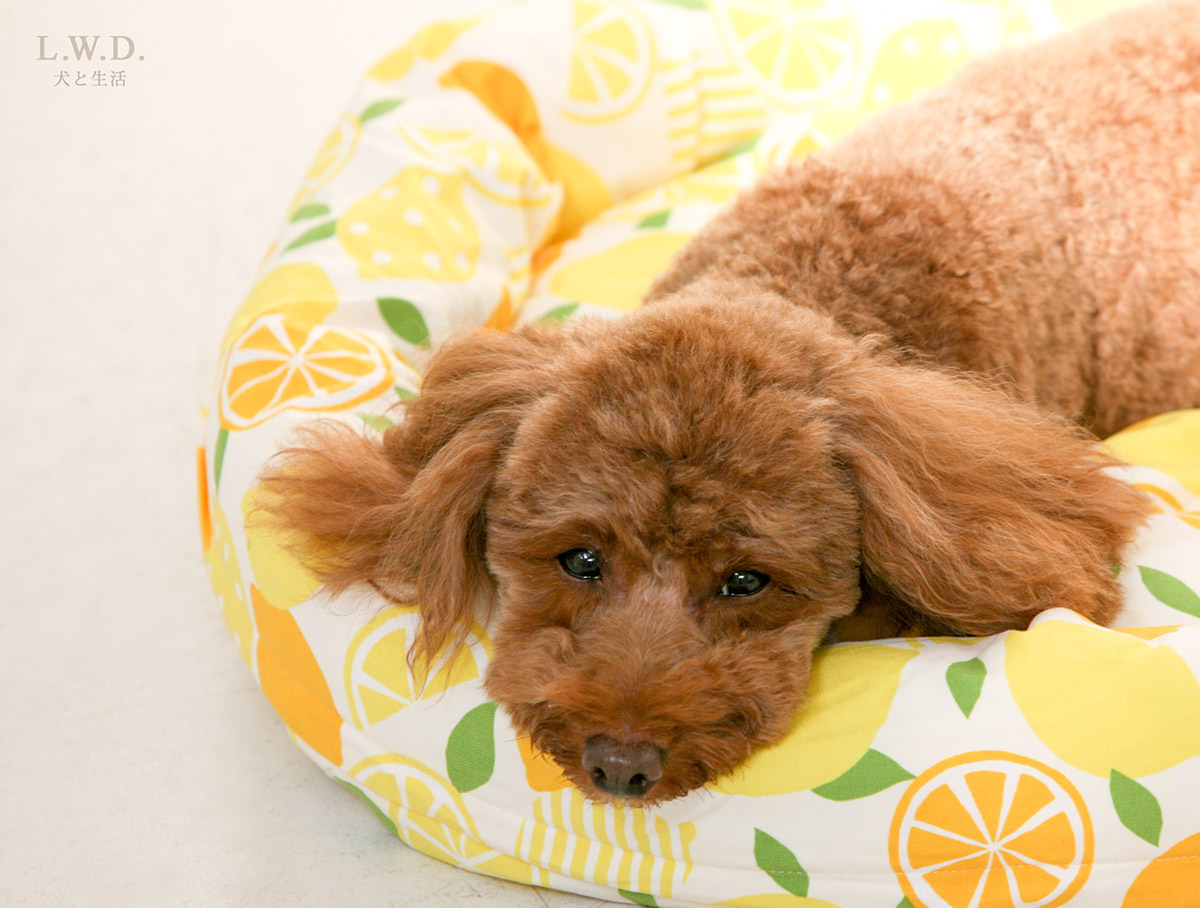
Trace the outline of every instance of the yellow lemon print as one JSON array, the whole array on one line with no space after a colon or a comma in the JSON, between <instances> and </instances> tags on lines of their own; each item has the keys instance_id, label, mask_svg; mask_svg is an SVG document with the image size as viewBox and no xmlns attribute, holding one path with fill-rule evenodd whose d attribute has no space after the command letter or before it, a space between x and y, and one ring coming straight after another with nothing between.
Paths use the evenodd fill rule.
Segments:
<instances>
[{"instance_id":1,"label":"yellow lemon print","mask_svg":"<svg viewBox=\"0 0 1200 908\"><path fill-rule=\"evenodd\" d=\"M673 257L691 238L691 234L662 231L646 231L617 244L602 252L561 265L549 278L548 289L562 299L574 302L585 302L622 311L631 311L637 308L653 280L665 270Z\"/></svg>"},{"instance_id":2,"label":"yellow lemon print","mask_svg":"<svg viewBox=\"0 0 1200 908\"><path fill-rule=\"evenodd\" d=\"M394 824L398 835L406 844L431 857L453 865L503 877L527 884L533 882L530 868L525 863L496 851L480 841L478 828L461 795L445 778L415 759L400 754L391 753L377 755L361 761L348 771L354 782L384 801L384 811Z\"/></svg>"},{"instance_id":3,"label":"yellow lemon print","mask_svg":"<svg viewBox=\"0 0 1200 908\"><path fill-rule=\"evenodd\" d=\"M222 351L226 351L254 320L265 314L287 312L289 321L295 325L315 325L320 323L337 307L338 295L328 277L320 267L310 263L282 265L273 269L257 282L240 306L227 330L221 346Z\"/></svg>"},{"instance_id":4,"label":"yellow lemon print","mask_svg":"<svg viewBox=\"0 0 1200 908\"><path fill-rule=\"evenodd\" d=\"M674 823L641 809L598 805L588 802L576 788L541 795L532 805L532 818L521 823L514 854L539 870L533 882L540 885L550 885L549 873L556 873L631 892L650 893L670 899L676 887L690 875L693 865L691 850L696 834L695 823Z\"/></svg>"},{"instance_id":5,"label":"yellow lemon print","mask_svg":"<svg viewBox=\"0 0 1200 908\"><path fill-rule=\"evenodd\" d=\"M268 602L276 608L288 609L307 601L316 591L320 584L318 580L287 547L287 540L280 538L277 531L264 521L260 511L268 493L260 487L254 487L243 496L242 503L245 536L253 582Z\"/></svg>"},{"instance_id":6,"label":"yellow lemon print","mask_svg":"<svg viewBox=\"0 0 1200 908\"><path fill-rule=\"evenodd\" d=\"M581 225L610 204L611 196L608 188L596 173L575 156L546 140L542 131L540 116L533 97L521 79L508 69L488 61L465 61L458 64L439 80L442 87L463 89L471 93L499 120L511 129L548 179L562 188L564 193L556 236L573 235Z\"/></svg>"},{"instance_id":7,"label":"yellow lemon print","mask_svg":"<svg viewBox=\"0 0 1200 908\"><path fill-rule=\"evenodd\" d=\"M402 127L399 133L412 147L433 160L455 161L471 185L488 198L514 207L531 208L547 204L554 198L551 189L527 151L517 143L505 143L487 139L470 130Z\"/></svg>"},{"instance_id":8,"label":"yellow lemon print","mask_svg":"<svg viewBox=\"0 0 1200 908\"><path fill-rule=\"evenodd\" d=\"M1050 620L1035 624L1029 631L1009 633L1005 641L1005 670L1012 695L1033 732L1061 759L1080 770L1107 778L1114 769L1133 779L1162 771L1200 753L1200 683L1181 657L1168 647L1088 624Z\"/></svg>"},{"instance_id":9,"label":"yellow lemon print","mask_svg":"<svg viewBox=\"0 0 1200 908\"><path fill-rule=\"evenodd\" d=\"M231 533L224 512L214 501L211 510L211 537L205 552L205 560L211 583L221 609L221 615L243 659L248 666L253 665L253 625Z\"/></svg>"},{"instance_id":10,"label":"yellow lemon print","mask_svg":"<svg viewBox=\"0 0 1200 908\"><path fill-rule=\"evenodd\" d=\"M605 221L638 219L689 204L703 204L715 207L731 201L739 191L752 184L758 173L751 156L743 154L729 157L656 187L606 211L599 219Z\"/></svg>"},{"instance_id":11,"label":"yellow lemon print","mask_svg":"<svg viewBox=\"0 0 1200 908\"><path fill-rule=\"evenodd\" d=\"M737 69L763 94L778 104L791 108L804 108L842 92L850 85L857 64L859 40L852 13L846 0L711 0L711 7L721 38Z\"/></svg>"},{"instance_id":12,"label":"yellow lemon print","mask_svg":"<svg viewBox=\"0 0 1200 908\"><path fill-rule=\"evenodd\" d=\"M623 116L639 104L645 95L654 75L655 53L653 34L640 12L630 5L612 0L574 0L573 9L572 52L566 98L562 112L569 118L586 122L604 122Z\"/></svg>"},{"instance_id":13,"label":"yellow lemon print","mask_svg":"<svg viewBox=\"0 0 1200 908\"><path fill-rule=\"evenodd\" d=\"M1140 872L1121 903L1121 908L1191 908L1197 904L1197 895L1200 891L1200 832L1184 839L1155 858Z\"/></svg>"},{"instance_id":14,"label":"yellow lemon print","mask_svg":"<svg viewBox=\"0 0 1200 908\"><path fill-rule=\"evenodd\" d=\"M970 51L955 21L945 20L920 22L901 29L888 38L876 56L863 99L863 114L869 114L908 100L929 89L944 84L969 59Z\"/></svg>"},{"instance_id":15,"label":"yellow lemon print","mask_svg":"<svg viewBox=\"0 0 1200 908\"><path fill-rule=\"evenodd\" d=\"M344 250L357 262L359 275L365 279L402 278L460 283L474 275L481 242L475 224L462 199L462 176L433 171L418 167L406 167L384 186L371 195L351 205L337 221L336 234Z\"/></svg>"},{"instance_id":16,"label":"yellow lemon print","mask_svg":"<svg viewBox=\"0 0 1200 908\"><path fill-rule=\"evenodd\" d=\"M343 168L355 152L361 132L361 124L357 116L344 112L338 122L328 135L316 155L290 207L291 211L296 210L313 200L321 189L331 181Z\"/></svg>"},{"instance_id":17,"label":"yellow lemon print","mask_svg":"<svg viewBox=\"0 0 1200 908\"><path fill-rule=\"evenodd\" d=\"M778 744L756 752L740 769L711 783L708 787L727 794L767 796L813 789L840 777L863 757L888 716L904 668L918 651L885 645L851 644L821 649L814 659L808 696L787 737Z\"/></svg>"},{"instance_id":18,"label":"yellow lemon print","mask_svg":"<svg viewBox=\"0 0 1200 908\"><path fill-rule=\"evenodd\" d=\"M963 754L933 766L910 784L902 797L892 822L889 838L889 860L913 908L975 908L979 906L1033 906L1054 908L1068 903L1083 886L1090 872L1094 844L1091 822L1081 795L1064 776L1036 761L1016 754L983 751Z\"/></svg>"},{"instance_id":19,"label":"yellow lemon print","mask_svg":"<svg viewBox=\"0 0 1200 908\"><path fill-rule=\"evenodd\" d=\"M256 653L258 678L264 694L294 735L331 763L339 766L342 760L341 730L342 718L336 708L323 673L291 612L275 608L263 598L260 592L252 584L251 595L255 622L259 635Z\"/></svg>"},{"instance_id":20,"label":"yellow lemon print","mask_svg":"<svg viewBox=\"0 0 1200 908\"><path fill-rule=\"evenodd\" d=\"M1116 9L1129 5L1130 0L1051 0L1050 5L1056 15L1064 26L1071 27L1076 26Z\"/></svg>"},{"instance_id":21,"label":"yellow lemon print","mask_svg":"<svg viewBox=\"0 0 1200 908\"><path fill-rule=\"evenodd\" d=\"M236 430L251 428L287 409L338 410L356 406L378 395L391 385L393 375L386 353L364 334L320 325L296 324L288 313L269 313L252 322L228 353L220 386L220 412L223 427Z\"/></svg>"},{"instance_id":22,"label":"yellow lemon print","mask_svg":"<svg viewBox=\"0 0 1200 908\"><path fill-rule=\"evenodd\" d=\"M416 607L389 607L358 631L347 650L344 679L351 718L356 727L363 728L381 721L418 701L434 697L454 686L478 678L490 655L490 641L482 628L476 624L464 647L451 656L441 653L430 660L420 657L413 664L408 657L409 646L415 638L419 624L419 613Z\"/></svg>"},{"instance_id":23,"label":"yellow lemon print","mask_svg":"<svg viewBox=\"0 0 1200 908\"><path fill-rule=\"evenodd\" d=\"M1168 474L1193 494L1200 495L1200 409L1165 414L1130 427L1106 440L1105 445L1117 457L1129 463L1149 466Z\"/></svg>"},{"instance_id":24,"label":"yellow lemon print","mask_svg":"<svg viewBox=\"0 0 1200 908\"><path fill-rule=\"evenodd\" d=\"M444 54L453 41L479 21L478 17L431 24L420 31L407 43L393 51L376 63L367 73L368 78L384 81L396 80L406 75L419 59L432 60Z\"/></svg>"},{"instance_id":25,"label":"yellow lemon print","mask_svg":"<svg viewBox=\"0 0 1200 908\"><path fill-rule=\"evenodd\" d=\"M841 908L826 900L799 896L783 892L741 896L731 900L715 903L730 908Z\"/></svg>"}]
</instances>

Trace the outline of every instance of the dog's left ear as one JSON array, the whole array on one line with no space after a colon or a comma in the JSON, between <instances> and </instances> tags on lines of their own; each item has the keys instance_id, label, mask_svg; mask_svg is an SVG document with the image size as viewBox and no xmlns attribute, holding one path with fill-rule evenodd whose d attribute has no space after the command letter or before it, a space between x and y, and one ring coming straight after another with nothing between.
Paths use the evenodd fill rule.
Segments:
<instances>
[{"instance_id":1,"label":"dog's left ear","mask_svg":"<svg viewBox=\"0 0 1200 908\"><path fill-rule=\"evenodd\" d=\"M483 512L497 469L526 411L545 391L569 331L528 325L508 333L481 332L448 342L432 358L418 397L405 405L405 415L380 438L363 434L335 421L318 423L299 434L296 445L280 453L260 478L266 495L265 517L296 541L298 554L333 593L365 581L374 583L383 591L419 602L422 614L421 647L430 655L462 641L476 616L476 601L493 586L484 558L486 537Z\"/></svg>"},{"instance_id":2,"label":"dog's left ear","mask_svg":"<svg viewBox=\"0 0 1200 908\"><path fill-rule=\"evenodd\" d=\"M1101 623L1111 619L1121 604L1114 569L1149 509L1144 495L1104 471L1113 463L1086 432L966 376L865 356L856 368L845 370L834 381L841 424L840 454L854 475L861 499L862 571L870 596L914 613L924 631L981 635L1026 625L1037 614L1050 607L1065 606Z\"/></svg>"}]
</instances>

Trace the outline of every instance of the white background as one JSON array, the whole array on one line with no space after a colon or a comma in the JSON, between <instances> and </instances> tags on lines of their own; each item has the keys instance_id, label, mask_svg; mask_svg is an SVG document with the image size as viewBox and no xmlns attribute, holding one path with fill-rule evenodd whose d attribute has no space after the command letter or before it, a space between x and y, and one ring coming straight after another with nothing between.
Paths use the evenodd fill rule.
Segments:
<instances>
[{"instance_id":1,"label":"white background","mask_svg":"<svg viewBox=\"0 0 1200 908\"><path fill-rule=\"evenodd\" d=\"M244 295L300 178L363 71L425 22L478 10L486 0L410 0L170 3L159 0L0 0L0 650L0 904L7 906L410 906L593 905L593 901L494 881L427 860L395 840L359 800L331 782L294 747L245 668L220 618L203 569L195 504L195 452L201 429L200 411L223 328ZM136 42L134 59L118 64L62 62L68 35L102 35L98 56L116 33ZM117 69L126 71L125 86L55 86L56 73ZM39 34L61 59L39 61Z\"/></svg>"}]
</instances>

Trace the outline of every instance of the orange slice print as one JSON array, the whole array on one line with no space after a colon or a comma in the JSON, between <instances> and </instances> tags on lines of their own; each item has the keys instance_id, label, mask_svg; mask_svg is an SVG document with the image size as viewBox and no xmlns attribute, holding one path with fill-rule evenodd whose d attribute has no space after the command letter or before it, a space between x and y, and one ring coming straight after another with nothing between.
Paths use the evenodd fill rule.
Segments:
<instances>
[{"instance_id":1,"label":"orange slice print","mask_svg":"<svg viewBox=\"0 0 1200 908\"><path fill-rule=\"evenodd\" d=\"M230 351L221 383L220 409L223 427L238 430L254 427L286 409L339 410L362 404L390 385L393 371L383 350L363 334L323 325L301 326L289 322L285 313L270 313L259 318L248 327Z\"/></svg>"},{"instance_id":2,"label":"orange slice print","mask_svg":"<svg viewBox=\"0 0 1200 908\"><path fill-rule=\"evenodd\" d=\"M1060 773L1027 757L1003 752L971 752L940 762L913 781L901 800L893 820L889 840L890 860L905 893L914 908L1053 908L1066 904L1083 886L1089 875L1093 851L1093 833L1085 804L1073 785Z\"/></svg>"}]
</instances>

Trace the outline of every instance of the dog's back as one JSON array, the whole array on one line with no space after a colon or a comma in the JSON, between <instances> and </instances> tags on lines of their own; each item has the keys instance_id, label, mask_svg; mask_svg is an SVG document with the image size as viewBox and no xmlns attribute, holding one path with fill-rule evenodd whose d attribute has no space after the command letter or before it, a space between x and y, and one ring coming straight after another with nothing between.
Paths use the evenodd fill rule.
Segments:
<instances>
[{"instance_id":1,"label":"dog's back","mask_svg":"<svg viewBox=\"0 0 1200 908\"><path fill-rule=\"evenodd\" d=\"M750 271L749 260L762 262L789 297L827 311L854 334L875 333L954 365L1006 379L1027 395L1104 433L1163 410L1200 404L1200 2L1176 0L1125 10L1068 36L1003 53L970 66L950 85L878 117L831 150L762 182L696 243L654 290L655 297L677 289L702 273Z\"/></svg>"}]
</instances>

